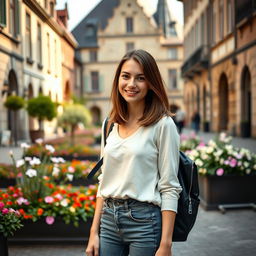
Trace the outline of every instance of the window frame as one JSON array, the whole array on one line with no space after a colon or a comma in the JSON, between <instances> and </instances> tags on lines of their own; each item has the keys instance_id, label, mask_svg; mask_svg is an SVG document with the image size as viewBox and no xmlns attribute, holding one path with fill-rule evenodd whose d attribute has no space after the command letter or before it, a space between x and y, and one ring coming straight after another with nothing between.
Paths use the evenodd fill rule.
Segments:
<instances>
[{"instance_id":1,"label":"window frame","mask_svg":"<svg viewBox=\"0 0 256 256\"><path fill-rule=\"evenodd\" d=\"M91 91L94 92L99 92L100 90L100 83L99 78L100 80L99 72L97 71L91 71L90 73L91 87Z\"/></svg>"},{"instance_id":2,"label":"window frame","mask_svg":"<svg viewBox=\"0 0 256 256\"><path fill-rule=\"evenodd\" d=\"M6 11L7 13L6 5L6 0L0 0L0 27L6 27L7 25L7 18L6 15L7 17L6 13L7 15Z\"/></svg>"},{"instance_id":3,"label":"window frame","mask_svg":"<svg viewBox=\"0 0 256 256\"><path fill-rule=\"evenodd\" d=\"M25 19L26 19L25 26L25 35L26 53L26 57L30 58L31 60L32 58L32 39L31 22L31 16L29 12L26 12Z\"/></svg>"},{"instance_id":4,"label":"window frame","mask_svg":"<svg viewBox=\"0 0 256 256\"><path fill-rule=\"evenodd\" d=\"M168 69L168 89L171 90L177 90L178 88L178 73L177 69L173 68L169 68L171 69Z\"/></svg>"},{"instance_id":5,"label":"window frame","mask_svg":"<svg viewBox=\"0 0 256 256\"><path fill-rule=\"evenodd\" d=\"M126 17L126 32L129 33L133 33L134 31L134 26L133 17Z\"/></svg>"}]
</instances>

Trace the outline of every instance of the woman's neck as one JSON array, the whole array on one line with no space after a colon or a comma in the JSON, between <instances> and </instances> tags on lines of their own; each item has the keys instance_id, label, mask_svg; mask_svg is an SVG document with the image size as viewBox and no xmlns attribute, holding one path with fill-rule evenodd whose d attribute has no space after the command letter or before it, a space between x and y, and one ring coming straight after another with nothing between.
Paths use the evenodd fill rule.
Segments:
<instances>
[{"instance_id":1,"label":"woman's neck","mask_svg":"<svg viewBox=\"0 0 256 256\"><path fill-rule=\"evenodd\" d=\"M128 106L129 118L128 122L132 122L136 121L143 116L144 109L145 105L143 104L129 104Z\"/></svg>"}]
</instances>

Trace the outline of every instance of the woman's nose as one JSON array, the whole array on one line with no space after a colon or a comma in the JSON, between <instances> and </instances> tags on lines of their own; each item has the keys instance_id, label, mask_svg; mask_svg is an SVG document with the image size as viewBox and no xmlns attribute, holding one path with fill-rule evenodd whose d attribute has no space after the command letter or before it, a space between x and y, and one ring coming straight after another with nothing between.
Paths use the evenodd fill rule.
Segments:
<instances>
[{"instance_id":1,"label":"woman's nose","mask_svg":"<svg viewBox=\"0 0 256 256\"><path fill-rule=\"evenodd\" d=\"M133 78L131 78L128 83L128 87L136 87L135 79Z\"/></svg>"}]
</instances>

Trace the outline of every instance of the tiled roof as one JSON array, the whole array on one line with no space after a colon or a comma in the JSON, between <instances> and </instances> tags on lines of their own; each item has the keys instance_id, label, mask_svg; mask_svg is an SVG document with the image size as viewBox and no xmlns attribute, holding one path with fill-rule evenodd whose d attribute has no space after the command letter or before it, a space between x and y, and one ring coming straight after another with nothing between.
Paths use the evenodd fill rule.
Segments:
<instances>
[{"instance_id":1,"label":"tiled roof","mask_svg":"<svg viewBox=\"0 0 256 256\"><path fill-rule=\"evenodd\" d=\"M80 48L87 47L98 47L97 42L97 31L99 27L103 30L105 29L108 23L108 19L112 17L114 8L118 6L120 0L103 0L80 22L72 31L72 33L78 42Z\"/></svg>"}]
</instances>

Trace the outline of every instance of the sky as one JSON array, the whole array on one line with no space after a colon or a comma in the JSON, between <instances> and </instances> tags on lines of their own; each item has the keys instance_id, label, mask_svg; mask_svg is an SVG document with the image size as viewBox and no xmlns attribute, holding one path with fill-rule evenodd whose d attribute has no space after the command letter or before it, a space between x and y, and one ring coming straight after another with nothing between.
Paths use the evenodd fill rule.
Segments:
<instances>
[{"instance_id":1,"label":"sky","mask_svg":"<svg viewBox=\"0 0 256 256\"><path fill-rule=\"evenodd\" d=\"M66 2L68 3L69 17L69 29L72 30L90 11L102 0L57 0L57 3L56 8L59 9L63 9ZM183 16L182 3L176 0L167 0L168 3L171 11L172 17L176 20L181 24L183 24ZM139 4L143 7L148 14L151 14L155 12L157 5L158 0L138 0Z\"/></svg>"}]
</instances>

